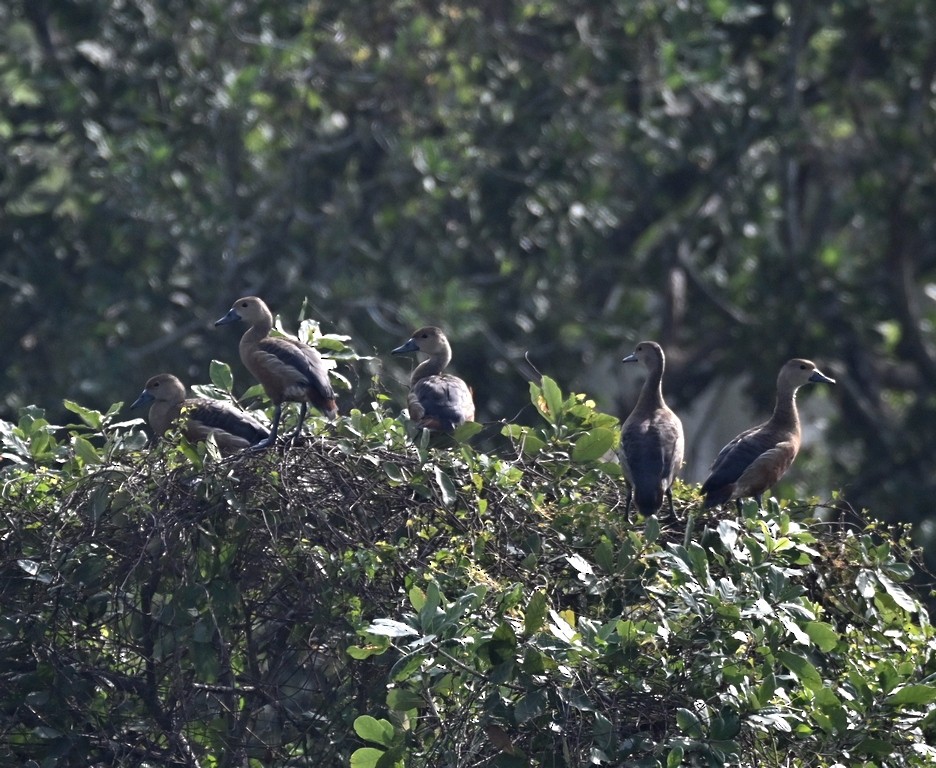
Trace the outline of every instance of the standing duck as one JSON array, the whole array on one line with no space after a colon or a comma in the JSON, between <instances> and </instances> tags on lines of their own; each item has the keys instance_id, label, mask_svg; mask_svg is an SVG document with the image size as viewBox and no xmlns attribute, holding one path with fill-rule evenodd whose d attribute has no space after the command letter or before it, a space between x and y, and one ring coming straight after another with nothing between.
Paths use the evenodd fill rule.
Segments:
<instances>
[{"instance_id":1,"label":"standing duck","mask_svg":"<svg viewBox=\"0 0 936 768\"><path fill-rule=\"evenodd\" d=\"M131 405L131 409L152 403L148 413L148 421L156 437L163 435L180 417L184 408L185 418L182 429L186 439L193 443L206 440L212 435L222 454L228 454L257 444L269 437L269 431L254 417L221 401L204 398L186 399L185 387L179 379L172 374L162 373L150 378L136 401Z\"/></svg>"},{"instance_id":2,"label":"standing duck","mask_svg":"<svg viewBox=\"0 0 936 768\"><path fill-rule=\"evenodd\" d=\"M261 384L276 408L269 438L253 447L262 449L271 446L276 442L283 401L301 402L299 425L289 439L300 435L309 402L332 420L338 414L334 391L329 382L327 370L319 353L312 347L295 339L269 336L273 326L273 317L267 305L258 297L249 296L238 299L227 314L215 322L216 327L243 320L251 325L240 340L239 349L241 360L249 371Z\"/></svg>"},{"instance_id":3,"label":"standing duck","mask_svg":"<svg viewBox=\"0 0 936 768\"><path fill-rule=\"evenodd\" d=\"M474 421L474 406L471 390L462 379L443 372L452 359L451 347L443 331L435 326L425 326L415 331L407 342L391 351L393 355L422 352L429 356L413 370L410 379L410 389L407 402L410 418L422 428L443 431L451 431L465 422Z\"/></svg>"},{"instance_id":4,"label":"standing duck","mask_svg":"<svg viewBox=\"0 0 936 768\"><path fill-rule=\"evenodd\" d=\"M638 343L634 352L623 358L623 363L640 362L647 370L648 376L643 385L635 407L622 425L619 455L624 473L630 485L625 514L629 513L632 500L636 501L638 509L643 516L651 516L662 507L664 494L668 500L671 517L675 515L672 496L673 481L683 461L684 449L684 435L680 418L665 404L661 385L665 362L665 355L660 345L652 341Z\"/></svg>"},{"instance_id":5,"label":"standing duck","mask_svg":"<svg viewBox=\"0 0 936 768\"><path fill-rule=\"evenodd\" d=\"M761 507L763 492L775 485L790 467L798 452L801 440L801 428L795 401L796 392L800 386L813 382L835 383L834 379L825 375L809 360L794 358L784 364L778 375L776 404L771 417L764 423L742 432L721 449L701 490L705 497L704 507L708 508L735 499L740 513L742 497L754 497Z\"/></svg>"}]
</instances>

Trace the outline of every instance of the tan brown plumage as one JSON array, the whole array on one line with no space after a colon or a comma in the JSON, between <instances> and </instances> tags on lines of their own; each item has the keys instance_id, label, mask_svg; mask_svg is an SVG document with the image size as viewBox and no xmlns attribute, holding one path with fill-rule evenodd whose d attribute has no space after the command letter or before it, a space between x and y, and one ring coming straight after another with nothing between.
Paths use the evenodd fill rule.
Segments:
<instances>
[{"instance_id":1,"label":"tan brown plumage","mask_svg":"<svg viewBox=\"0 0 936 768\"><path fill-rule=\"evenodd\" d=\"M775 485L790 467L799 450L801 438L801 428L794 397L799 387L810 382L836 383L824 374L809 360L794 358L784 364L778 375L776 405L769 420L740 434L723 447L714 462L710 473L700 489L705 496L705 507L711 507L735 499L740 509L740 498L754 497L760 507L763 492Z\"/></svg>"},{"instance_id":2,"label":"tan brown plumage","mask_svg":"<svg viewBox=\"0 0 936 768\"><path fill-rule=\"evenodd\" d=\"M461 378L444 372L453 357L450 345L442 329L432 326L425 326L415 331L407 342L391 351L393 355L421 352L429 356L413 370L410 379L410 389L407 400L410 418L422 428L441 431L450 431L468 421L473 421L475 412L471 390Z\"/></svg>"},{"instance_id":3,"label":"tan brown plumage","mask_svg":"<svg viewBox=\"0 0 936 768\"><path fill-rule=\"evenodd\" d=\"M216 326L243 320L251 325L241 339L239 346L241 360L254 377L259 381L276 408L269 439L254 447L267 447L274 443L277 436L283 401L299 402L301 407L298 425L290 440L300 434L306 415L308 402L332 420L338 411L334 392L329 382L327 370L319 353L313 347L294 339L269 336L273 326L273 316L266 304L259 297L249 296L238 299L227 314L216 322Z\"/></svg>"},{"instance_id":4,"label":"tan brown plumage","mask_svg":"<svg viewBox=\"0 0 936 768\"><path fill-rule=\"evenodd\" d=\"M668 499L670 514L675 515L672 497L672 483L683 461L684 447L684 435L680 419L665 403L662 392L662 380L665 364L665 356L659 344L651 341L644 341L637 345L634 353L625 357L622 362L640 362L647 370L648 374L634 408L622 426L619 454L623 471L630 484L625 514L629 512L633 498L641 514L648 516L655 513L662 507L664 496Z\"/></svg>"},{"instance_id":5,"label":"tan brown plumage","mask_svg":"<svg viewBox=\"0 0 936 768\"><path fill-rule=\"evenodd\" d=\"M260 442L269 436L269 431L253 416L221 401L204 398L186 398L185 386L173 374L163 373L151 377L146 383L144 389L131 408L151 404L147 419L157 439L184 415L184 420L180 425L184 435L192 443L206 440L212 435L221 452L227 454L247 448Z\"/></svg>"}]
</instances>

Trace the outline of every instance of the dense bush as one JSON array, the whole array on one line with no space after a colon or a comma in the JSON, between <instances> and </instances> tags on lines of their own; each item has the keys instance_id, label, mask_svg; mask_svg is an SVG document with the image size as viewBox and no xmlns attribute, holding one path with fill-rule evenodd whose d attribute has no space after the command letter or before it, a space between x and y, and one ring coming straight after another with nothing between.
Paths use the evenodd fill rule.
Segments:
<instances>
[{"instance_id":1,"label":"dense bush","mask_svg":"<svg viewBox=\"0 0 936 768\"><path fill-rule=\"evenodd\" d=\"M4 422L0 548L0 763L39 766L568 766L601 765L924 766L936 761L934 634L919 600L906 588L913 556L903 532L817 521L813 505L746 504L742 515L702 513L694 487L677 488L678 521L623 516L625 487L612 457L617 424L581 396L565 396L546 378L530 389L540 426L501 426L508 448L498 455L477 452L468 443L480 425L467 425L442 445L411 432L378 395L371 409L328 422L311 419L311 433L289 447L221 459L212 445L190 446L175 434L146 449L139 422L117 422L119 405L103 414L69 403L81 423L56 428L35 408L25 408L17 425ZM226 367L215 365L213 393L223 397L231 382Z\"/></svg>"}]
</instances>

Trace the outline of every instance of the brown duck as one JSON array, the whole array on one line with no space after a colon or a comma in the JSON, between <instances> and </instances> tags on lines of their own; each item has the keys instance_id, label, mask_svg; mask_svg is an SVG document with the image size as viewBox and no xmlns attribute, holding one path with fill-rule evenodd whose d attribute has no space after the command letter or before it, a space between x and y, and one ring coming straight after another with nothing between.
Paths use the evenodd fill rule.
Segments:
<instances>
[{"instance_id":1,"label":"brown duck","mask_svg":"<svg viewBox=\"0 0 936 768\"><path fill-rule=\"evenodd\" d=\"M273 316L266 304L259 297L249 296L238 299L227 314L215 322L216 327L239 321L246 321L250 326L241 339L239 346L240 357L245 366L260 383L276 408L269 438L256 445L255 448L265 448L276 443L283 401L299 402L301 407L298 425L290 440L301 434L309 402L331 420L338 414L335 395L329 382L327 370L319 353L312 347L295 339L269 336L273 326Z\"/></svg>"},{"instance_id":2,"label":"brown duck","mask_svg":"<svg viewBox=\"0 0 936 768\"><path fill-rule=\"evenodd\" d=\"M647 369L648 376L643 385L635 407L622 425L619 455L623 471L630 485L625 514L629 513L632 501L636 501L637 509L646 517L661 509L665 495L669 503L670 514L675 516L672 495L672 483L682 464L684 452L684 435L680 418L665 404L661 385L665 364L665 355L660 345L652 341L644 341L637 345L634 353L624 357L622 363L639 362Z\"/></svg>"},{"instance_id":3,"label":"brown duck","mask_svg":"<svg viewBox=\"0 0 936 768\"><path fill-rule=\"evenodd\" d=\"M800 386L813 382L835 383L834 379L825 375L809 360L794 358L784 364L778 375L776 405L769 420L740 434L723 447L714 461L710 474L702 486L706 508L735 500L740 511L742 498L754 497L760 507L763 492L775 485L790 467L799 450L801 438L801 428L795 401L796 392Z\"/></svg>"},{"instance_id":4,"label":"brown duck","mask_svg":"<svg viewBox=\"0 0 936 768\"><path fill-rule=\"evenodd\" d=\"M451 347L444 333L438 327L426 326L415 331L407 342L391 351L393 355L421 352L429 356L413 370L410 379L410 390L408 394L408 407L410 418L422 428L441 431L450 431L466 422L474 420L474 406L471 390L461 378L444 372L452 358Z\"/></svg>"},{"instance_id":5,"label":"brown duck","mask_svg":"<svg viewBox=\"0 0 936 768\"><path fill-rule=\"evenodd\" d=\"M181 426L186 439L193 443L206 440L212 435L222 454L227 454L256 445L269 436L269 431L253 416L221 401L204 398L186 399L185 387L179 379L171 374L163 373L151 377L146 383L144 389L131 408L151 404L148 414L148 421L156 438L162 436L172 424L178 421L184 410L185 420Z\"/></svg>"}]
</instances>

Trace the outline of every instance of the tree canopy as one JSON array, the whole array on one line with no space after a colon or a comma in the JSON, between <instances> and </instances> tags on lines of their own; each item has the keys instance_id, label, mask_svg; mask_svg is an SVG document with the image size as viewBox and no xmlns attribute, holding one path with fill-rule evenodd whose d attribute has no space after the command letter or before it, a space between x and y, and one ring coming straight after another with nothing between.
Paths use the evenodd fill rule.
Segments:
<instances>
[{"instance_id":1,"label":"tree canopy","mask_svg":"<svg viewBox=\"0 0 936 768\"><path fill-rule=\"evenodd\" d=\"M0 337L8 361L0 377L4 416L12 421L31 403L61 415L64 398L105 410L161 370L204 384L210 359L237 360L233 341L208 327L240 294L258 293L286 317L314 316L328 332L350 334L362 351L385 352L427 321L444 327L455 345L456 365L474 387L483 420L529 421L527 382L543 372L616 414L626 407L616 362L640 338L657 338L668 352L667 397L684 412L738 378L757 412L769 409L776 369L791 355L814 358L839 379L818 449L801 457L796 493L832 493L888 519L920 521L929 516L936 419L933 324L936 34L929 4L903 0L824 3L714 0L620 2L464 3L291 1L41 2L15 0L0 7L0 146L7 161L0 175L0 286L6 307ZM344 370L351 382L343 406L367 408L375 389L399 397L402 368L376 361ZM697 478L712 456L696 454L687 476ZM718 419L700 417L698 433L717 428Z\"/></svg>"}]
</instances>

